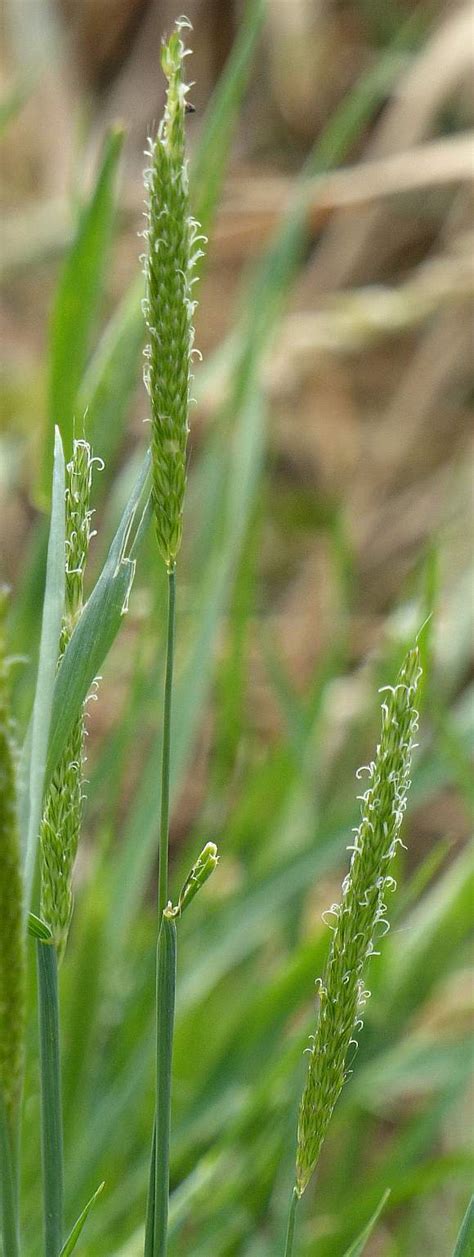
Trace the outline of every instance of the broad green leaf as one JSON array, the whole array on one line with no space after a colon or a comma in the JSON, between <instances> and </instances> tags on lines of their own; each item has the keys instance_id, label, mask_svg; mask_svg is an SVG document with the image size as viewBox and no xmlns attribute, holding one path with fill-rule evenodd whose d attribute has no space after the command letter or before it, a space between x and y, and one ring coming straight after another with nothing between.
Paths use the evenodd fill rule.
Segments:
<instances>
[{"instance_id":1,"label":"broad green leaf","mask_svg":"<svg viewBox=\"0 0 474 1257\"><path fill-rule=\"evenodd\" d=\"M148 521L148 512L145 506L131 545L130 540L136 514L145 491L150 469L150 456L148 451L144 459L132 493L128 501L101 574L87 602L69 643L56 677L52 707L51 737L48 750L47 777L49 781L75 719L115 638L127 607L135 570L135 554Z\"/></svg>"},{"instance_id":2,"label":"broad green leaf","mask_svg":"<svg viewBox=\"0 0 474 1257\"><path fill-rule=\"evenodd\" d=\"M40 648L36 687L31 724L23 750L20 768L20 820L24 858L25 908L28 912L32 894L37 842L42 812L49 735L53 713L53 694L59 649L59 640L64 603L65 571L65 471L63 450L60 433L56 427L54 458L52 502Z\"/></svg>"},{"instance_id":3,"label":"broad green leaf","mask_svg":"<svg viewBox=\"0 0 474 1257\"><path fill-rule=\"evenodd\" d=\"M43 491L47 487L46 470L50 463L53 423L60 423L67 458L71 453L75 419L82 423L83 416L76 413L79 386L86 366L92 332L107 259L107 247L111 235L115 176L123 140L123 130L115 127L107 138L100 170L91 198L81 215L75 239L66 260L59 284L52 314L50 348L50 367L48 397L48 424L44 449L43 478Z\"/></svg>"},{"instance_id":4,"label":"broad green leaf","mask_svg":"<svg viewBox=\"0 0 474 1257\"><path fill-rule=\"evenodd\" d=\"M460 1229L453 1255L453 1257L474 1257L474 1195L471 1199Z\"/></svg>"},{"instance_id":5,"label":"broad green leaf","mask_svg":"<svg viewBox=\"0 0 474 1257\"><path fill-rule=\"evenodd\" d=\"M90 1212L103 1190L105 1184L102 1182L85 1207L76 1222L68 1238L62 1248L59 1257L70 1257L75 1248L88 1216Z\"/></svg>"},{"instance_id":6,"label":"broad green leaf","mask_svg":"<svg viewBox=\"0 0 474 1257\"><path fill-rule=\"evenodd\" d=\"M344 1255L344 1257L362 1257L364 1250L369 1239L390 1195L390 1189L387 1189L381 1199L374 1213L366 1226L360 1235L351 1245Z\"/></svg>"}]
</instances>

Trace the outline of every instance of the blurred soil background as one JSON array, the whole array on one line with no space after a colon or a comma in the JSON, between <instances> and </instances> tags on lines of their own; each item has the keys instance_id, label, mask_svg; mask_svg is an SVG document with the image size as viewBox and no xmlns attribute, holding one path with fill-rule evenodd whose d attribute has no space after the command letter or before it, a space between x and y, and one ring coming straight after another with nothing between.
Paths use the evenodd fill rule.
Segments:
<instances>
[{"instance_id":1,"label":"blurred soil background","mask_svg":"<svg viewBox=\"0 0 474 1257\"><path fill-rule=\"evenodd\" d=\"M334 694L333 745L347 722L356 722L366 661L378 652L387 624L415 600L435 549L438 563L436 625L440 674L458 702L473 679L468 611L472 604L472 481L474 8L471 4L404 0L267 0L266 17L239 120L199 295L196 342L206 363L233 329L243 279L260 259L294 194L296 175L343 97L404 29L410 31L411 54L400 40L398 69L375 117L359 135L342 168L313 178L308 207L309 232L305 255L263 366L264 389L269 409L269 443L256 567L257 611L297 693L303 697L332 642L343 580L347 593L347 674ZM142 166L146 136L164 106L158 46L183 5L162 0L4 0L2 43L2 266L3 274L0 481L4 578L16 591L41 513L37 474L47 408L45 379L49 312L64 252L72 237L75 208L93 178L107 125L121 119L126 130L117 231L108 272L103 314L110 315L138 271L143 207ZM231 0L187 0L192 25L192 103L188 132L192 157L210 96L228 57L241 19L241 5ZM450 780L421 801L411 822L415 864L446 838L452 860L470 832L465 798ZM261 757L281 734L282 720L257 627L251 628L246 696ZM209 780L216 716L211 702L172 827L176 846L203 809ZM116 646L116 685L105 685L91 723L89 756L116 720L126 682L134 630L132 622ZM228 386L229 364L225 354L220 369L203 375L192 417L191 460L195 459ZM146 400L138 368L125 436L113 457L117 473L143 438ZM465 1017L466 989L462 983L450 990L450 1017ZM225 628L218 648L225 658Z\"/></svg>"}]
</instances>

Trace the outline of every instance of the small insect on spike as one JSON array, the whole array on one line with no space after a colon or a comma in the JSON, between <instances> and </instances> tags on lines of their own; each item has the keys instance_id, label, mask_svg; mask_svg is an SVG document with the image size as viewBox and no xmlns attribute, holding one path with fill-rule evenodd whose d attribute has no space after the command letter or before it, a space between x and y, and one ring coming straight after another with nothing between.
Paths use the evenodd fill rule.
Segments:
<instances>
[{"instance_id":1,"label":"small insect on spike","mask_svg":"<svg viewBox=\"0 0 474 1257\"><path fill-rule=\"evenodd\" d=\"M161 51L161 64L168 82L164 114L155 139L150 142L150 165L145 178L147 197L147 249L144 262L146 296L143 308L149 339L145 352L144 382L150 399L152 426L152 495L158 546L168 571L173 571L181 542L183 509L186 480L186 460L191 379L190 367L194 340L193 315L196 303L192 300L193 273L200 250L196 249L199 226L190 214L185 146L185 115L194 111L187 99L188 86L183 80L183 61L188 52L181 38L181 31L191 28L187 19L181 18Z\"/></svg>"},{"instance_id":2,"label":"small insect on spike","mask_svg":"<svg viewBox=\"0 0 474 1257\"><path fill-rule=\"evenodd\" d=\"M361 821L353 844L350 870L343 883L341 903L328 910L333 917L332 937L326 973L319 990L319 1016L316 1033L309 1049L309 1066L299 1114L296 1177L296 1192L301 1197L316 1165L331 1116L348 1073L348 1055L362 1024L360 1014L369 996L364 984L364 970L369 957L375 954L373 941L388 929L384 893L395 888L393 879L386 875L386 866L396 850L408 790L411 759L418 719L415 702L421 671L417 648L408 653L395 686L382 706L382 730L375 758L369 768L369 786L361 801Z\"/></svg>"}]
</instances>

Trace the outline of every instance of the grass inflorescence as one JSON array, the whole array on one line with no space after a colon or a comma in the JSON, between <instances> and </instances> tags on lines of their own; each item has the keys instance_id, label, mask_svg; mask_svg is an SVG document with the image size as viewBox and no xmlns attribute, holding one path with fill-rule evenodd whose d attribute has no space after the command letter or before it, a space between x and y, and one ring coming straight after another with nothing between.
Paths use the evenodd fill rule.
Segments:
<instances>
[{"instance_id":1,"label":"grass inflorescence","mask_svg":"<svg viewBox=\"0 0 474 1257\"><path fill-rule=\"evenodd\" d=\"M298 1196L302 1195L316 1166L332 1113L348 1073L348 1057L362 1024L361 1013L368 996L365 986L365 970L378 939L388 928L386 894L396 885L389 869L397 848L410 780L411 757L418 721L416 694L421 673L417 648L408 653L394 687L389 689L382 708L382 728L374 759L368 767L369 785L361 800L361 822L355 834L350 869L343 884L341 902L330 909L333 933L326 973L319 985L319 1013L317 1029L310 1047L307 1078L301 1102L298 1126L296 1185Z\"/></svg>"},{"instance_id":2,"label":"grass inflorescence","mask_svg":"<svg viewBox=\"0 0 474 1257\"><path fill-rule=\"evenodd\" d=\"M40 833L41 855L41 916L50 928L58 956L63 958L73 907L72 874L78 847L82 817L85 722L84 710L80 710L50 784L45 804ZM85 440L74 440L72 459L67 466L65 526L65 606L60 641L60 664L82 610L84 574L91 536L91 517L90 500L93 462L90 446Z\"/></svg>"},{"instance_id":3,"label":"grass inflorescence","mask_svg":"<svg viewBox=\"0 0 474 1257\"><path fill-rule=\"evenodd\" d=\"M145 351L146 363L144 378L151 406L152 497L157 543L168 573L168 608L165 683L164 688L158 876L158 931L156 965L156 1039L155 1118L150 1170L145 1241L145 1257L166 1257L168 1246L168 1217L172 1063L177 947L175 916L183 906L182 900L175 912L168 900L168 879L173 676L176 610L176 560L181 542L185 487L192 356L194 339L193 316L196 303L192 297L193 271L203 251L199 249L199 225L190 213L185 138L188 87L183 80L183 63L187 52L180 34L191 25L182 17L167 42L163 43L161 61L167 81L165 112L156 137L149 145L150 166L144 175L148 196L146 238L147 247L144 259L146 290L143 308L150 341ZM215 866L215 861L204 860L189 878L183 893L190 899Z\"/></svg>"},{"instance_id":4,"label":"grass inflorescence","mask_svg":"<svg viewBox=\"0 0 474 1257\"><path fill-rule=\"evenodd\" d=\"M168 569L174 566L181 542L183 509L186 480L186 459L191 372L190 367L194 341L193 317L196 303L192 295L195 265L201 256L199 225L190 213L187 165L185 150L185 122L188 88L183 78L183 62L187 52L180 34L190 24L182 18L169 40L163 45L161 63L168 82L165 112L156 137L149 141L149 164L145 177L147 193L147 225L144 232L147 247L144 256L146 291L143 307L149 338L144 376L152 413L152 436L153 500L158 547Z\"/></svg>"}]
</instances>

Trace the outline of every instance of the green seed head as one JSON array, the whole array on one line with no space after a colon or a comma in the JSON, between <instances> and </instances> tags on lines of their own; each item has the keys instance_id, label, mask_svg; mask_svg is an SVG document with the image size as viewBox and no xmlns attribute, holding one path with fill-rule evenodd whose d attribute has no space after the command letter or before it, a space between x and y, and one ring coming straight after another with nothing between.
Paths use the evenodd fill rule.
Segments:
<instances>
[{"instance_id":1,"label":"green seed head","mask_svg":"<svg viewBox=\"0 0 474 1257\"><path fill-rule=\"evenodd\" d=\"M150 166L145 173L147 203L145 236L147 248L144 258L146 293L143 306L149 341L145 351L145 384L150 397L152 424L153 499L158 546L169 571L173 569L181 541L183 508L186 479L186 457L191 376L190 367L194 339L193 316L196 303L192 298L193 270L200 255L198 225L189 213L188 177L185 150L185 122L187 86L183 81L183 61L187 53L181 38L181 30L191 24L184 18L176 22L176 29L162 49L162 66L168 82L165 111L156 138L149 141Z\"/></svg>"},{"instance_id":2,"label":"green seed head","mask_svg":"<svg viewBox=\"0 0 474 1257\"><path fill-rule=\"evenodd\" d=\"M216 844L212 842L208 842L200 854L197 860L193 866L180 892L178 903L178 911L180 915L195 896L203 884L208 880L218 863L218 856Z\"/></svg>"},{"instance_id":3,"label":"green seed head","mask_svg":"<svg viewBox=\"0 0 474 1257\"><path fill-rule=\"evenodd\" d=\"M369 784L361 802L361 821L353 843L350 870L343 884L341 903L332 907L333 934L326 974L319 988L319 1021L309 1052L308 1074L299 1112L296 1189L301 1196L316 1165L331 1116L347 1075L347 1059L361 1024L361 1011L369 994L364 988L364 968L373 951L378 929L387 929L385 895L395 885L388 871L398 842L408 789L413 741L417 729L416 692L421 671L416 648L407 655L396 684L383 703L381 736L374 760L368 768Z\"/></svg>"},{"instance_id":4,"label":"green seed head","mask_svg":"<svg viewBox=\"0 0 474 1257\"><path fill-rule=\"evenodd\" d=\"M65 611L63 631L69 639L82 609L84 572L91 536L91 512L89 508L93 465L96 460L92 459L90 445L84 440L75 440L73 447L73 456L67 467L66 496L66 572ZM64 652L67 641L63 645Z\"/></svg>"},{"instance_id":5,"label":"green seed head","mask_svg":"<svg viewBox=\"0 0 474 1257\"><path fill-rule=\"evenodd\" d=\"M9 708L8 681L8 667L5 654L4 625L7 601L6 591L0 588L0 1089L12 1130L20 1101L22 1077L25 1016L25 943L22 912L22 888L16 790L16 759Z\"/></svg>"},{"instance_id":6,"label":"green seed head","mask_svg":"<svg viewBox=\"0 0 474 1257\"><path fill-rule=\"evenodd\" d=\"M53 775L46 800L41 827L41 916L51 929L53 941L61 958L65 949L73 906L72 885L72 873L78 845L82 816L84 744L84 714L82 709L70 733L66 747ZM65 554L66 576L65 608L60 643L60 659L64 653L82 609L84 571L91 535L91 512L89 508L93 462L90 447L86 441L74 441L73 456L67 468L66 495L66 533Z\"/></svg>"}]
</instances>

